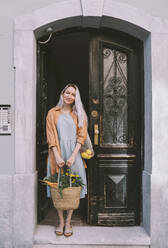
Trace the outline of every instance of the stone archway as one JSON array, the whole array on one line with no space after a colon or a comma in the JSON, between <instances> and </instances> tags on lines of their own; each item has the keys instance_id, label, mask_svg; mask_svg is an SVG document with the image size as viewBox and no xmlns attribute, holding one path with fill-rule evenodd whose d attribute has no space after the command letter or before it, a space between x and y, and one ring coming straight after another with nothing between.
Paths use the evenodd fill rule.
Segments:
<instances>
[{"instance_id":1,"label":"stone archway","mask_svg":"<svg viewBox=\"0 0 168 248\"><path fill-rule=\"evenodd\" d=\"M143 189L143 220L142 227L150 234L150 184L152 161L151 146L152 148L151 127L152 120L151 117L151 82L150 35L149 31L153 29L154 24L151 24L153 20L151 16L133 7L109 1L103 2L102 0L89 2L89 0L85 1L71 0L72 1L59 2L33 12L27 15L16 17L15 24L15 37L14 58L16 70L15 83L15 164L16 172L14 182L14 186L16 190L15 204L14 209L14 223L15 227L14 234L14 243L20 247L26 242L28 247L32 246L34 235L34 231L36 227L37 175L36 170L36 153L35 149L36 145L36 63L36 39L46 34L46 28L52 26L54 32L60 31L67 28L80 27L110 28L125 32L143 41L144 47L144 69L145 115L149 117L144 119L145 131L145 150L150 151L144 154ZM18 216L20 216L22 222L18 221ZM28 227L23 229L23 223ZM148 196L148 200L145 201L146 196ZM23 236L19 237L23 231ZM23 212L23 203L25 207ZM141 18L143 13L144 19ZM20 205L18 200L22 202Z\"/></svg>"}]
</instances>

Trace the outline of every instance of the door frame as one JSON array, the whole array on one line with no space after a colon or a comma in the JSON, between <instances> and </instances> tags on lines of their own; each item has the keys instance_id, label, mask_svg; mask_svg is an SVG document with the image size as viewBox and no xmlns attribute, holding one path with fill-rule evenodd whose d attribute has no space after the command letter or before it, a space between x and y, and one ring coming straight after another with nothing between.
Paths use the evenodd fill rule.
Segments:
<instances>
[{"instance_id":1,"label":"door frame","mask_svg":"<svg viewBox=\"0 0 168 248\"><path fill-rule=\"evenodd\" d=\"M142 116L142 128L141 132L144 145L141 148L142 159L144 166L142 174L142 186L141 190L142 194L142 202L141 225L145 224L149 233L150 213L149 209L146 209L146 205L143 195L150 194L150 189L144 187L144 182L145 184L147 180L148 174L152 167L151 162L152 164L152 154L150 149L149 151L149 147L152 147L152 129L151 125L152 121L152 104L151 106L152 101L151 90L151 80L150 76L151 72L151 67L149 66L151 63L151 58L150 54L151 48L150 37L150 33L142 28L131 23L126 23L125 21L116 19L112 17L103 16L100 22L100 18L94 17L86 17L82 18L87 22L87 28L95 28L102 30L108 31L112 30L115 31L123 32L138 39L142 41L143 47L144 57L142 56L143 61L140 63L144 65L142 69L143 71L144 80L142 80L144 83L141 88L143 92L141 95L145 97L141 101L141 107L144 111L144 116ZM53 33L58 33L58 34L66 32L70 32L75 29L80 30L86 26L82 22L80 17L72 17L53 22L52 25ZM47 38L46 31L50 26L50 23L44 26L36 29L35 32L36 39L42 39ZM147 222L145 216L148 216L148 221ZM148 153L143 152L148 150ZM150 203L147 204L150 206Z\"/></svg>"},{"instance_id":2,"label":"door frame","mask_svg":"<svg viewBox=\"0 0 168 248\"><path fill-rule=\"evenodd\" d=\"M110 38L109 44L114 47L116 46L121 49L128 53L128 52L132 53L134 51L130 48L126 47L124 40L129 39L130 40L125 43L128 43L130 47L132 40L134 45L136 41L132 39L131 37L124 36L124 38L122 37L124 33L119 33L118 31L114 31L111 34L111 30L107 29L106 30L102 29L101 30L84 28L82 29L76 28L78 29L75 28L66 30L61 32L60 36L62 35L64 36L69 34L73 35L79 32L86 32L90 33L90 50L88 50L88 53L90 53L90 59L89 78L88 82L89 86L90 87L93 88L92 83L92 81L98 82L98 84L102 83L102 79L100 75L101 74L97 72L97 68L90 69L92 66L92 59L93 55L91 53L95 51L93 50L92 52L92 39L94 39L102 36L104 37L101 42L97 41L98 48L97 49L98 55L97 53L96 57L98 61L100 59L101 60L95 64L100 67L100 72L102 69L102 64L101 66L102 61L102 57L99 54L99 49L100 51L102 45L106 43L104 39L106 37ZM38 39L37 48L38 48L37 57L38 66L37 71L37 90L41 91L41 88L46 88L46 94L48 94L47 91L48 91L46 87L42 87L43 83L45 86L48 81L46 82L45 78L44 73L41 68L45 69L41 65L43 58L43 53L47 54L47 49L46 45L40 44ZM92 174L88 176L90 183L89 181L88 194L88 222L90 222L90 212L91 206L90 202L94 201L91 196L92 189L90 187L94 187L92 184L92 179L90 178L95 174L91 172L91 168L93 168L93 163L98 163L94 161L94 160L99 158L96 158L90 162L89 160L88 165L89 163L88 170L88 174ZM141 197L140 196L142 192L141 188L139 188L139 185L137 190L140 200L139 199L138 209L136 212L136 214L132 215L129 212L129 225L137 225L132 223L136 222L134 223L139 223L139 221L137 221L137 216L135 222L133 215L139 216L141 211L142 211L141 201ZM143 76L141 79L141 72L140 74L139 72L140 76L139 82L141 82L141 87L140 87L142 92L140 93L141 97L141 103L145 102L144 101L143 86ZM43 102L41 98L42 91L41 93L37 91L37 99L36 108L41 107L41 102ZM37 130L36 133L38 134L37 138L41 137L41 133L39 133L39 127L43 124L40 124L39 119L36 119L37 126ZM140 130L141 142L143 148L143 136L144 127L142 122L141 132ZM140 54L140 58L142 57L143 59L142 49L138 44L138 48L133 48L137 50L138 50L138 54ZM47 213L46 211L49 202L47 198L45 201L46 209L45 209L43 205L43 211ZM143 65L141 65L142 61L143 60L139 58L138 63L140 66L140 68L143 68ZM90 102L90 106L92 109L91 99L95 97L96 96L93 96L89 95ZM139 114L140 117L143 116L143 107L141 105L141 112ZM139 173L141 176L139 176L141 179L142 174L143 165L141 165L141 170ZM39 148L38 139L37 142L37 151L39 154ZM93 128L91 128L91 133L92 139L93 141ZM38 154L36 155L37 159L37 165L39 166L38 160L39 155ZM39 118L39 111L36 111L37 114L36 117ZM99 92L100 96L101 95L100 99L102 99L102 92ZM143 159L143 150L142 148L141 154L142 152L142 161ZM128 171L124 173L126 174L128 178ZM126 224L126 219L124 214L124 220ZM117 38L112 38L113 36L117 36ZM89 110L90 115L91 117L91 110ZM93 120L90 122L89 129L91 124ZM128 148L129 150L130 148L130 143ZM100 85L98 85L98 88L100 88ZM92 91L91 90L89 87L89 91ZM99 105L95 105L94 108L97 106ZM95 202L92 204L95 205ZM130 168L128 169L126 170L130 170ZM139 184L141 185L141 181ZM39 207L39 203L38 201L38 205ZM38 214L39 216L39 212L38 210ZM130 222L130 218L132 218L131 220ZM121 42L122 44L118 43ZM120 215L122 215L121 212ZM42 74L43 76L40 75ZM95 78L96 75L96 80ZM40 83L43 82L42 84ZM89 92L87 93L90 94ZM136 167L138 166L137 164ZM38 166L37 169L38 171Z\"/></svg>"},{"instance_id":3,"label":"door frame","mask_svg":"<svg viewBox=\"0 0 168 248\"><path fill-rule=\"evenodd\" d=\"M113 29L125 32L142 40L144 45L144 117L144 124L145 128L144 137L144 150L147 151L144 155L144 160L143 183L142 189L143 195L143 219L142 224L147 232L150 233L150 175L152 167L152 95L151 72L151 41L150 32L137 25L124 20L130 20L129 15L121 20L104 14L101 18L99 15L82 17L76 15L68 18L60 17L63 18L53 22L45 20L42 24L34 26L34 22L37 17L33 15L26 15L18 18L15 24L15 35L14 62L17 69L15 73L15 138L15 158L16 174L23 179L30 178L31 182L33 186L27 193L31 192L32 203L28 205L32 214L30 219L29 217L31 232L25 234L26 239L22 239L22 243L30 237L32 240L36 223L36 190L37 184L35 150L36 138L35 140L36 115L35 111L36 101L36 39L40 38L46 35L46 28L52 25L54 32L60 32L68 28L88 26L86 27L106 28ZM22 226L16 219L15 224L16 226L14 235L16 242L20 240L18 236L19 230L22 231ZM21 218L27 222L27 212L22 212ZM25 123L29 123L25 133L20 130L25 130ZM20 213L20 208L15 207L16 212ZM146 195L148 195L148 203L144 200ZM24 94L26 90L26 98L22 97ZM52 14L53 12L53 5L51 5ZM26 158L29 151L29 159ZM59 8L55 4L56 10ZM28 88L24 88L26 84ZM20 150L23 153L20 155ZM25 202L25 197L22 198ZM25 22L29 20L31 22Z\"/></svg>"}]
</instances>

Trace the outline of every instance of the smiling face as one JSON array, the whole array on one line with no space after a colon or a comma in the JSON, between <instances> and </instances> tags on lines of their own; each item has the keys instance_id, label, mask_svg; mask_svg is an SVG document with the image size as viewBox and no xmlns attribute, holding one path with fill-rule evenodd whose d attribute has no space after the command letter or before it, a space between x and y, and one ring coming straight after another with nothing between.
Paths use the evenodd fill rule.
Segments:
<instances>
[{"instance_id":1,"label":"smiling face","mask_svg":"<svg viewBox=\"0 0 168 248\"><path fill-rule=\"evenodd\" d=\"M72 105L74 103L76 94L76 89L74 87L70 86L64 91L63 96L64 105L65 104Z\"/></svg>"}]
</instances>

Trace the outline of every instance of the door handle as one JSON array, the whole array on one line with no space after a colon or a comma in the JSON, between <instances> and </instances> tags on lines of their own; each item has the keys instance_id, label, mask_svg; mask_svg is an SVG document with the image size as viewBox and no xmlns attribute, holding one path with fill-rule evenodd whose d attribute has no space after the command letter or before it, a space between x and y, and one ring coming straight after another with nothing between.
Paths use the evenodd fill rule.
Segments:
<instances>
[{"instance_id":1,"label":"door handle","mask_svg":"<svg viewBox=\"0 0 168 248\"><path fill-rule=\"evenodd\" d=\"M98 124L94 124L94 145L98 145L98 143L99 131Z\"/></svg>"}]
</instances>

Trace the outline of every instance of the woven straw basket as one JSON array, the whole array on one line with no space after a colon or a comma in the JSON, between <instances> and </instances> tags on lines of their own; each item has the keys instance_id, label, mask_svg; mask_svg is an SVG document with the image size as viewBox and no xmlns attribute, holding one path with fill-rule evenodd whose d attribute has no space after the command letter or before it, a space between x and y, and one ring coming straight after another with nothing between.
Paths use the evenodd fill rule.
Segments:
<instances>
[{"instance_id":1,"label":"woven straw basket","mask_svg":"<svg viewBox=\"0 0 168 248\"><path fill-rule=\"evenodd\" d=\"M51 187L51 194L54 206L57 209L66 210L73 209L77 209L79 207L80 197L81 188L80 186L78 187L70 187L63 189L62 194L63 196L60 195L58 187L56 188Z\"/></svg>"},{"instance_id":2,"label":"woven straw basket","mask_svg":"<svg viewBox=\"0 0 168 248\"><path fill-rule=\"evenodd\" d=\"M62 196L60 195L59 188L58 188L60 183L60 179L61 169L59 168L58 178L58 182L57 187L51 187L51 194L54 206L57 209L66 210L73 209L77 209L79 206L80 198L81 186L77 187L72 187L72 179L70 175L70 177L69 186L71 187L65 188L62 191Z\"/></svg>"}]
</instances>

